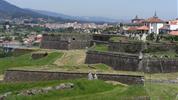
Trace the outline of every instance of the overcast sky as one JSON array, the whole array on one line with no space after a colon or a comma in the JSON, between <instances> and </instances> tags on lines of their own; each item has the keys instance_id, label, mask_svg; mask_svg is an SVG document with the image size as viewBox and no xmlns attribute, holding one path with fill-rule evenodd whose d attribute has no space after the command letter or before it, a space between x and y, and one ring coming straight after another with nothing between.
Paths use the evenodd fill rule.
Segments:
<instances>
[{"instance_id":1,"label":"overcast sky","mask_svg":"<svg viewBox=\"0 0 178 100\"><path fill-rule=\"evenodd\" d=\"M157 11L158 16L164 19L169 19L176 18L178 13L177 6L178 5L177 0L5 0L8 1L11 3L23 8L30 8L34 9L51 11L64 14L76 16L97 16L113 18L118 19L125 19L132 18L136 15L138 15L140 17L145 18L153 16L154 12Z\"/></svg>"}]
</instances>

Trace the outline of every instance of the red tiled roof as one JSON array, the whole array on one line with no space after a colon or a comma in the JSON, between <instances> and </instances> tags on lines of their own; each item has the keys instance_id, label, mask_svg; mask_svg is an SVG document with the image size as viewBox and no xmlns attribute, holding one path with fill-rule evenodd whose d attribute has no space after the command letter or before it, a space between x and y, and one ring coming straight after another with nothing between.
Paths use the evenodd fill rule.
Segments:
<instances>
[{"instance_id":1,"label":"red tiled roof","mask_svg":"<svg viewBox=\"0 0 178 100\"><path fill-rule=\"evenodd\" d=\"M174 35L178 36L178 31L172 31L168 34L173 35Z\"/></svg>"},{"instance_id":2,"label":"red tiled roof","mask_svg":"<svg viewBox=\"0 0 178 100\"><path fill-rule=\"evenodd\" d=\"M145 26L140 26L142 27L138 27L137 30L149 30L149 27Z\"/></svg>"},{"instance_id":3,"label":"red tiled roof","mask_svg":"<svg viewBox=\"0 0 178 100\"><path fill-rule=\"evenodd\" d=\"M147 19L146 18L145 22L150 23L164 23L164 21L163 20L158 18L159 17L152 17Z\"/></svg>"},{"instance_id":4,"label":"red tiled roof","mask_svg":"<svg viewBox=\"0 0 178 100\"><path fill-rule=\"evenodd\" d=\"M129 26L128 31L142 31L142 30L144 31L147 30L145 31L149 30L149 27L145 26L139 26L141 27L136 26L134 27L130 27Z\"/></svg>"},{"instance_id":5,"label":"red tiled roof","mask_svg":"<svg viewBox=\"0 0 178 100\"><path fill-rule=\"evenodd\" d=\"M137 29L137 27L130 27L129 26L128 31L136 31Z\"/></svg>"}]
</instances>

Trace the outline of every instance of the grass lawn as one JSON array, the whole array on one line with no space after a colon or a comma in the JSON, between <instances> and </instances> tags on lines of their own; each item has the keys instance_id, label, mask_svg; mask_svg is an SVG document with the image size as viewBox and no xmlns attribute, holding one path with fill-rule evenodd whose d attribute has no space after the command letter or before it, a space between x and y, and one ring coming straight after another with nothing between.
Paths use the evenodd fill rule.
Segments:
<instances>
[{"instance_id":1,"label":"grass lawn","mask_svg":"<svg viewBox=\"0 0 178 100\"><path fill-rule=\"evenodd\" d=\"M24 83L6 84L0 84L0 87L4 87L4 88L1 88L0 91L1 93L6 91L13 91L14 93L18 91L27 89L34 88L50 86L55 86L60 84L61 83L69 82L74 83L74 87L73 89L56 91L52 91L46 94L37 95L33 96L25 97L27 96L12 96L7 99L10 100L43 100L59 100L59 98L68 98L76 96L83 95L96 94L94 93L109 91L115 88L116 86L111 85L106 83L102 81L97 80L95 81L89 81L84 79L80 79L78 80L60 81L43 82L31 83ZM5 87L6 89L4 89Z\"/></svg>"},{"instance_id":2,"label":"grass lawn","mask_svg":"<svg viewBox=\"0 0 178 100\"><path fill-rule=\"evenodd\" d=\"M64 90L52 91L46 94L40 94L32 96L19 96L13 95L8 97L7 100L81 100L117 100L120 98L124 98L128 97L128 98L132 97L141 96L147 96L146 90L145 90L143 86L131 86L115 85L109 84L103 81L98 80L88 81L90 80L80 79L79 80L53 81L49 82L25 83L11 83L7 84L3 83L0 83L0 93L5 93L10 91L14 93L15 94L19 91L28 89L35 88L50 86L55 86L60 84L61 83L69 82L74 83L74 88L72 89Z\"/></svg>"},{"instance_id":3,"label":"grass lawn","mask_svg":"<svg viewBox=\"0 0 178 100\"><path fill-rule=\"evenodd\" d=\"M93 48L94 50L104 52L109 50L108 45L102 44L97 44L99 45L95 45Z\"/></svg>"},{"instance_id":4,"label":"grass lawn","mask_svg":"<svg viewBox=\"0 0 178 100\"><path fill-rule=\"evenodd\" d=\"M178 98L176 99L176 97L178 93L178 85L176 84L162 84L158 83L160 84L156 83L153 83L149 84L151 83L146 83L145 86L146 89L148 94L150 95L151 99L151 100L177 100Z\"/></svg>"},{"instance_id":5,"label":"grass lawn","mask_svg":"<svg viewBox=\"0 0 178 100\"><path fill-rule=\"evenodd\" d=\"M75 97L68 99L65 100L80 100L78 99L85 100L130 100L130 98L141 96L148 96L143 86L132 86L124 87L118 86L113 89L113 90L100 93L89 95L82 96L78 97Z\"/></svg>"},{"instance_id":6,"label":"grass lawn","mask_svg":"<svg viewBox=\"0 0 178 100\"><path fill-rule=\"evenodd\" d=\"M33 60L31 57L31 54L26 54L21 56L15 57L11 57L1 58L0 61L0 74L1 74L6 70L10 68L17 67L32 66L41 66L49 64L52 64L57 58L62 56L62 53L54 52L53 53L49 53L49 54L48 56L37 60Z\"/></svg>"},{"instance_id":7,"label":"grass lawn","mask_svg":"<svg viewBox=\"0 0 178 100\"><path fill-rule=\"evenodd\" d=\"M55 81L38 82L20 83L0 83L0 94L6 93L8 92L12 92L13 94L6 99L9 100L123 100L123 99L141 96L150 96L152 100L175 100L176 96L178 92L178 85L174 84L162 84L150 83L146 83L145 86L135 85L126 86L124 85L112 85L100 80L95 80L91 81L84 79L77 79L79 80L75 80ZM46 94L39 94L32 96L20 96L14 95L19 91L31 89L43 87L54 86L58 85L61 83L66 83L69 82L74 83L74 87L73 89L61 90L57 90L51 91Z\"/></svg>"}]
</instances>

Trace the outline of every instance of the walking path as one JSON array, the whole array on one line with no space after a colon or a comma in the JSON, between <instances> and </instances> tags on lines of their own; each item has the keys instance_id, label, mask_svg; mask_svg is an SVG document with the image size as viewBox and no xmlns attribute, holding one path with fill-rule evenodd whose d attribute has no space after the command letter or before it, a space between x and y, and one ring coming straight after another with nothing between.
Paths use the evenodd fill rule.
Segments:
<instances>
[{"instance_id":1,"label":"walking path","mask_svg":"<svg viewBox=\"0 0 178 100\"><path fill-rule=\"evenodd\" d=\"M54 63L55 64L59 66L63 66L68 65L68 66L73 65L79 65L84 64L86 55L85 50L71 50L67 51L60 51L64 53L62 57L56 60Z\"/></svg>"}]
</instances>

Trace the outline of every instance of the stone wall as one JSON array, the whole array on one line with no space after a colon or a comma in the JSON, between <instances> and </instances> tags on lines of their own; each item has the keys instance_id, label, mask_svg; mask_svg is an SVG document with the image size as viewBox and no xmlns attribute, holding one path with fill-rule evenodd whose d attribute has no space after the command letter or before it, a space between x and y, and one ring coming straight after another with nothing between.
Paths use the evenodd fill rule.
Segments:
<instances>
[{"instance_id":1,"label":"stone wall","mask_svg":"<svg viewBox=\"0 0 178 100\"><path fill-rule=\"evenodd\" d=\"M58 80L66 80L71 79L86 78L87 80L88 74L89 73L77 73L61 72L55 72L39 71L31 71L15 70L8 70L7 72L6 70L4 81L9 82L19 82L36 81L41 81ZM125 75L112 74L97 74L98 78L98 79L110 81L118 81L122 83L131 85L134 84L144 84L144 77L142 76Z\"/></svg>"},{"instance_id":2,"label":"stone wall","mask_svg":"<svg viewBox=\"0 0 178 100\"><path fill-rule=\"evenodd\" d=\"M14 54L13 52L14 57L15 56L19 56L22 55L36 51L38 50L32 49L26 49L20 48L17 48L13 49Z\"/></svg>"},{"instance_id":3,"label":"stone wall","mask_svg":"<svg viewBox=\"0 0 178 100\"><path fill-rule=\"evenodd\" d=\"M101 34L94 34L93 36L93 40L96 41L109 41L112 36L113 38L113 35Z\"/></svg>"},{"instance_id":4,"label":"stone wall","mask_svg":"<svg viewBox=\"0 0 178 100\"><path fill-rule=\"evenodd\" d=\"M141 49L144 48L144 44L140 42L135 42L137 43L132 42L134 43L124 42L109 42L109 51L121 52L134 53L138 53L143 50Z\"/></svg>"},{"instance_id":5,"label":"stone wall","mask_svg":"<svg viewBox=\"0 0 178 100\"><path fill-rule=\"evenodd\" d=\"M59 35L51 34L44 34L43 37L41 44L41 48L50 49L59 49L63 50L78 49L85 49L86 47L90 47L91 45L92 36L87 34L71 34L73 33L69 34L70 33L66 34L68 33L64 34L57 34Z\"/></svg>"},{"instance_id":6,"label":"stone wall","mask_svg":"<svg viewBox=\"0 0 178 100\"><path fill-rule=\"evenodd\" d=\"M176 51L178 47L178 45L175 43L147 43L145 49L146 49L152 52L166 51L169 51L176 52Z\"/></svg>"},{"instance_id":7,"label":"stone wall","mask_svg":"<svg viewBox=\"0 0 178 100\"><path fill-rule=\"evenodd\" d=\"M173 43L150 43L134 42L109 42L109 51L121 52L134 53L139 53L140 51L151 52L167 51L171 51L175 52L177 50L178 46L177 44Z\"/></svg>"},{"instance_id":8,"label":"stone wall","mask_svg":"<svg viewBox=\"0 0 178 100\"><path fill-rule=\"evenodd\" d=\"M118 70L136 71L138 71L139 58L138 55L132 54L117 53L103 52L93 51L89 51L88 50L87 55L85 63L88 64L93 64L102 63L112 67L113 69Z\"/></svg>"},{"instance_id":9,"label":"stone wall","mask_svg":"<svg viewBox=\"0 0 178 100\"><path fill-rule=\"evenodd\" d=\"M171 58L167 59L162 59L158 58L156 59L144 59L143 62L143 69L145 72L156 73L165 73L178 72L178 59L169 59Z\"/></svg>"},{"instance_id":10,"label":"stone wall","mask_svg":"<svg viewBox=\"0 0 178 100\"><path fill-rule=\"evenodd\" d=\"M69 50L70 49L69 46L69 42L67 41L47 41L43 40L41 44L41 48L46 49L54 49L65 50Z\"/></svg>"},{"instance_id":11,"label":"stone wall","mask_svg":"<svg viewBox=\"0 0 178 100\"><path fill-rule=\"evenodd\" d=\"M122 54L117 53L105 52L92 51L88 51L85 63L88 64L93 64L102 63L107 65L111 67L116 70L131 71L140 71L154 73L163 73L174 72L178 72L178 59L169 59L153 58L147 59L149 58L144 58L141 60L140 60L138 55L128 54L120 53Z\"/></svg>"}]
</instances>

